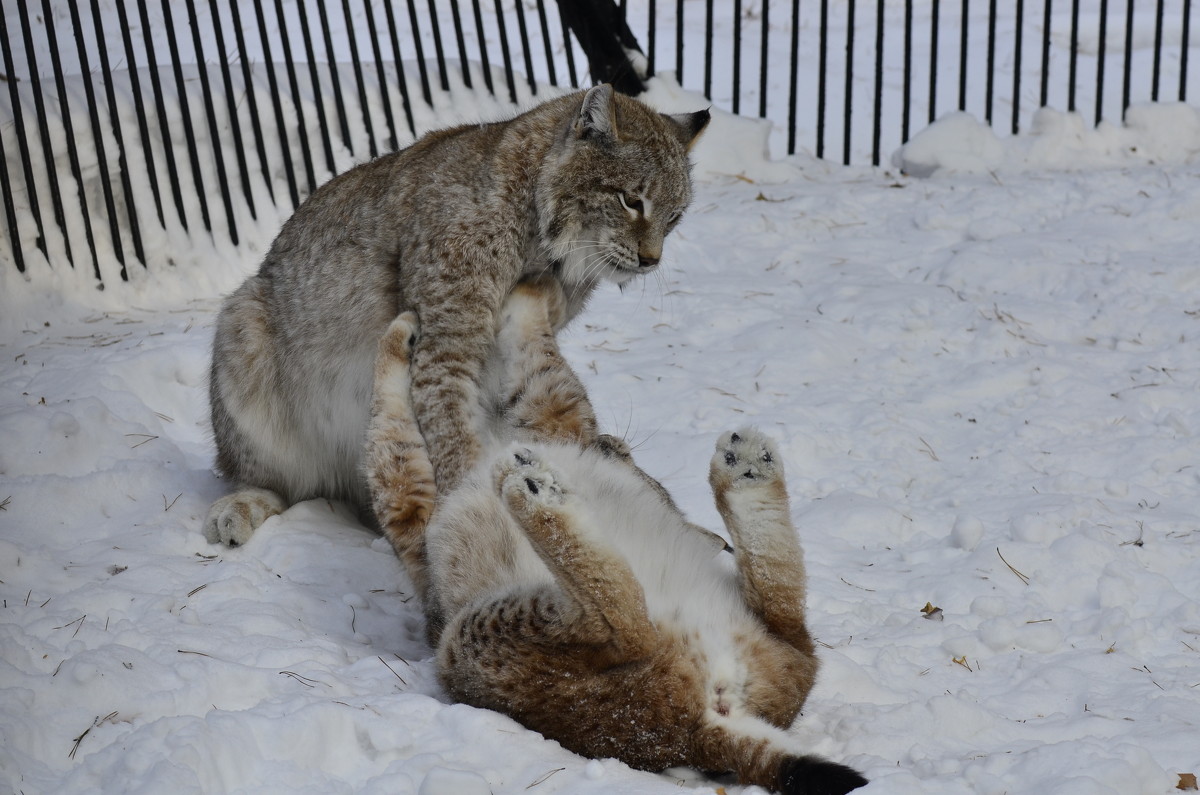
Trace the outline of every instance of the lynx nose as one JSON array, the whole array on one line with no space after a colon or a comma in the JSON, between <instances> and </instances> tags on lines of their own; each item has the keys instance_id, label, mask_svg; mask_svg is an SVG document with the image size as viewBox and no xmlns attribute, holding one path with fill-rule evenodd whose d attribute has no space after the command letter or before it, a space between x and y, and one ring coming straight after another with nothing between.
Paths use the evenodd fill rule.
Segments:
<instances>
[{"instance_id":1,"label":"lynx nose","mask_svg":"<svg viewBox=\"0 0 1200 795\"><path fill-rule=\"evenodd\" d=\"M639 268L646 269L652 268L658 264L660 258L656 256L647 256L639 253L638 259L639 261Z\"/></svg>"}]
</instances>

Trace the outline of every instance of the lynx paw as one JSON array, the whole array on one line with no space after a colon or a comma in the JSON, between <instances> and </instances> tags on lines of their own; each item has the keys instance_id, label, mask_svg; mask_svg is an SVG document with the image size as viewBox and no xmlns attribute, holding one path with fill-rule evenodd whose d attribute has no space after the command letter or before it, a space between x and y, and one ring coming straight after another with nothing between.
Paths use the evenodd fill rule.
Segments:
<instances>
[{"instance_id":1,"label":"lynx paw","mask_svg":"<svg viewBox=\"0 0 1200 795\"><path fill-rule=\"evenodd\" d=\"M208 543L224 543L231 546L238 546L245 543L257 528L270 517L282 513L287 507L282 498L273 492L263 489L244 489L216 500L210 508L205 521L204 534Z\"/></svg>"},{"instance_id":2,"label":"lynx paw","mask_svg":"<svg viewBox=\"0 0 1200 795\"><path fill-rule=\"evenodd\" d=\"M519 513L526 513L541 507L551 507L561 505L565 500L565 491L555 472L540 460L528 448L516 448L503 457L497 468L496 475L498 491L505 498L511 509Z\"/></svg>"},{"instance_id":3,"label":"lynx paw","mask_svg":"<svg viewBox=\"0 0 1200 795\"><path fill-rule=\"evenodd\" d=\"M781 460L774 442L755 428L742 428L737 431L727 432L721 436L717 443L710 470L714 483L720 482L731 488L742 488L752 485L780 482L783 476Z\"/></svg>"},{"instance_id":4,"label":"lynx paw","mask_svg":"<svg viewBox=\"0 0 1200 795\"><path fill-rule=\"evenodd\" d=\"M406 311L393 319L380 341L379 352L381 359L385 357L390 361L407 365L410 360L411 352L416 342L419 326L416 312Z\"/></svg>"}]
</instances>

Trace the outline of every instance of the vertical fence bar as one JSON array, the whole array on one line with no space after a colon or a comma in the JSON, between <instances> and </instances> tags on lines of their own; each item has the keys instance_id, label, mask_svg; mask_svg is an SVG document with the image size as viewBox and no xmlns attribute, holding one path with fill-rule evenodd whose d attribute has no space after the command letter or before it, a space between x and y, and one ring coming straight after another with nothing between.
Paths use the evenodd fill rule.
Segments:
<instances>
[{"instance_id":1,"label":"vertical fence bar","mask_svg":"<svg viewBox=\"0 0 1200 795\"><path fill-rule=\"evenodd\" d=\"M904 11L903 61L902 108L901 131L901 143L907 142L909 138L911 110L912 62L913 14L912 0L905 0Z\"/></svg>"},{"instance_id":2,"label":"vertical fence bar","mask_svg":"<svg viewBox=\"0 0 1200 795\"><path fill-rule=\"evenodd\" d=\"M1152 80L1151 101L1158 102L1159 96L1160 75L1163 35L1164 0L1157 0L1155 18L1155 29L1153 51L1153 63Z\"/></svg>"},{"instance_id":3,"label":"vertical fence bar","mask_svg":"<svg viewBox=\"0 0 1200 795\"><path fill-rule=\"evenodd\" d=\"M19 273L25 273L26 268L16 214L14 197L7 166L9 161L3 142L3 136L0 136L0 193L3 197L6 221L10 230L9 241L14 263ZM44 240L39 232L38 246L44 250ZM33 184L27 180L28 189L32 190ZM15 83L15 76L10 72L10 79ZM17 138L21 137L22 130L17 130ZM0 27L0 34L6 34L6 30ZM41 220L38 216L38 223L40 228ZM0 15L4 10L0 8Z\"/></svg>"},{"instance_id":4,"label":"vertical fence bar","mask_svg":"<svg viewBox=\"0 0 1200 795\"><path fill-rule=\"evenodd\" d=\"M875 42L876 54L874 74L875 83L872 140L872 164L876 166L880 164L883 82L884 28L884 0L877 0L876 15L876 31Z\"/></svg>"},{"instance_id":5,"label":"vertical fence bar","mask_svg":"<svg viewBox=\"0 0 1200 795\"><path fill-rule=\"evenodd\" d=\"M383 108L389 136L388 141L389 151L396 151L399 147L399 141L396 128L395 118L388 89L388 82L380 45L378 32L371 0L363 0L363 8L368 27L368 31L375 65L379 89L379 95ZM469 81L469 74L465 79Z\"/></svg>"},{"instance_id":6,"label":"vertical fence bar","mask_svg":"<svg viewBox=\"0 0 1200 795\"><path fill-rule=\"evenodd\" d=\"M933 0L931 10L930 40L931 44L929 82L929 105L928 122L933 123L936 119L937 93L938 58L939 22L940 0Z\"/></svg>"},{"instance_id":7,"label":"vertical fence bar","mask_svg":"<svg viewBox=\"0 0 1200 795\"><path fill-rule=\"evenodd\" d=\"M1124 120L1126 111L1130 104L1133 43L1134 0L1127 0L1124 67L1123 84L1123 95L1121 117Z\"/></svg>"},{"instance_id":8,"label":"vertical fence bar","mask_svg":"<svg viewBox=\"0 0 1200 795\"><path fill-rule=\"evenodd\" d=\"M676 55L676 78L678 83L682 86L684 79L684 38L683 34L684 26L684 0L677 0L676 7L676 26L675 33Z\"/></svg>"},{"instance_id":9,"label":"vertical fence bar","mask_svg":"<svg viewBox=\"0 0 1200 795\"><path fill-rule=\"evenodd\" d=\"M961 112L966 110L967 77L968 71L969 11L969 0L962 0L962 8L960 24L960 50L959 79L959 95L958 108Z\"/></svg>"},{"instance_id":10,"label":"vertical fence bar","mask_svg":"<svg viewBox=\"0 0 1200 795\"><path fill-rule=\"evenodd\" d=\"M255 2L255 11L260 40L263 49L264 63L279 141L282 148L282 156L292 207L297 208L300 202L298 185L287 133L288 127L285 123L279 87L274 65L262 2ZM307 141L302 113L299 106L298 97L293 93L293 99L297 112L297 126L302 146L302 158L305 164L311 192L314 179L311 155L307 148ZM288 45L286 26L280 21L281 48L286 56ZM290 56L285 57L289 79L292 75ZM291 78L289 83L294 89L295 80Z\"/></svg>"},{"instance_id":11,"label":"vertical fence bar","mask_svg":"<svg viewBox=\"0 0 1200 795\"><path fill-rule=\"evenodd\" d=\"M656 0L649 0L648 4L647 23L647 78L655 76L657 45L657 17Z\"/></svg>"},{"instance_id":12,"label":"vertical fence bar","mask_svg":"<svg viewBox=\"0 0 1200 795\"><path fill-rule=\"evenodd\" d=\"M379 153L369 106L369 101L362 66L362 60L359 55L356 35L354 31L355 26L352 21L349 0L342 0L342 9L347 31L347 39L350 47L352 67L355 79L361 116L364 127L368 140L368 150L371 158L377 157ZM380 88L382 92L386 87L381 83ZM374 28L372 23L369 27Z\"/></svg>"},{"instance_id":13,"label":"vertical fence bar","mask_svg":"<svg viewBox=\"0 0 1200 795\"><path fill-rule=\"evenodd\" d=\"M1077 65L1080 0L1072 0L1068 80L1068 112L1074 112L1076 108Z\"/></svg>"},{"instance_id":14,"label":"vertical fence bar","mask_svg":"<svg viewBox=\"0 0 1200 795\"><path fill-rule=\"evenodd\" d=\"M1190 23L1191 9L1191 0L1184 0L1182 15L1182 27L1179 88L1178 99L1181 103L1186 101Z\"/></svg>"},{"instance_id":15,"label":"vertical fence bar","mask_svg":"<svg viewBox=\"0 0 1200 795\"><path fill-rule=\"evenodd\" d=\"M401 94L403 108L411 135L416 136L416 130L410 97L399 44L398 31L393 10L393 4L385 1L384 5L389 31L389 37L395 65L397 72L397 80ZM366 0L369 4L372 0Z\"/></svg>"},{"instance_id":16,"label":"vertical fence bar","mask_svg":"<svg viewBox=\"0 0 1200 795\"><path fill-rule=\"evenodd\" d=\"M844 116L843 143L843 163L847 165L850 163L851 146L851 122L853 102L853 77L854 55L855 21L855 0L848 0L847 7L847 35L846 42Z\"/></svg>"},{"instance_id":17,"label":"vertical fence bar","mask_svg":"<svg viewBox=\"0 0 1200 795\"><path fill-rule=\"evenodd\" d=\"M464 85L468 88L472 88L472 78L466 48L464 31L459 4L459 0L453 0L450 4L455 35ZM538 0L539 9L544 13L543 0ZM371 0L365 0L365 5L369 9L371 4ZM547 43L547 57L550 57L549 43Z\"/></svg>"},{"instance_id":18,"label":"vertical fence bar","mask_svg":"<svg viewBox=\"0 0 1200 795\"><path fill-rule=\"evenodd\" d=\"M119 26L121 33L132 93L136 100L134 104L142 153L148 179L160 227L165 228L166 224L162 202L161 192L157 177L156 168L151 142L142 91L127 13L124 0L119 0L116 4Z\"/></svg>"},{"instance_id":19,"label":"vertical fence bar","mask_svg":"<svg viewBox=\"0 0 1200 795\"><path fill-rule=\"evenodd\" d=\"M741 22L742 10L741 0L734 0L733 16L733 57L732 80L732 100L731 109L734 114L739 114L740 110L741 53L741 46L742 26Z\"/></svg>"},{"instance_id":20,"label":"vertical fence bar","mask_svg":"<svg viewBox=\"0 0 1200 795\"><path fill-rule=\"evenodd\" d=\"M52 65L62 121L67 143L68 157L72 175L75 181L77 195L84 225L87 244L91 253L94 275L98 281L102 281L97 249L84 187L71 114L61 62L58 57L60 51L56 32L52 23L53 16L48 0L42 0L43 19L45 20ZM52 150L47 148L47 158Z\"/></svg>"},{"instance_id":21,"label":"vertical fence bar","mask_svg":"<svg viewBox=\"0 0 1200 795\"><path fill-rule=\"evenodd\" d=\"M987 28L987 35L985 91L985 118L990 127L993 121L994 85L995 79L996 22L997 13L996 0L989 0L989 6Z\"/></svg>"},{"instance_id":22,"label":"vertical fence bar","mask_svg":"<svg viewBox=\"0 0 1200 795\"><path fill-rule=\"evenodd\" d=\"M1107 22L1108 0L1100 0L1099 23L1099 37L1097 53L1097 72L1096 81L1097 85L1095 105L1094 124L1099 126L1102 116L1105 70L1106 52Z\"/></svg>"},{"instance_id":23,"label":"vertical fence bar","mask_svg":"<svg viewBox=\"0 0 1200 795\"><path fill-rule=\"evenodd\" d=\"M215 161L217 178L228 225L228 229L232 244L237 245L239 241L236 222L224 159L223 147L219 145L221 138L217 123L206 61L203 50L194 0L186 0L186 6L192 34L194 54L196 58L206 118L208 123L212 153ZM236 147L241 150L240 140Z\"/></svg>"},{"instance_id":24,"label":"vertical fence bar","mask_svg":"<svg viewBox=\"0 0 1200 795\"><path fill-rule=\"evenodd\" d=\"M145 267L146 261L138 214L130 178L128 156L116 99L111 66L108 54L105 36L97 0L92 0L91 7L93 26L97 44L97 52L100 62L101 72L109 114L109 120L117 149L117 166L135 257ZM119 219L113 218L114 226ZM123 273L121 278L127 278L127 274Z\"/></svg>"},{"instance_id":25,"label":"vertical fence bar","mask_svg":"<svg viewBox=\"0 0 1200 795\"><path fill-rule=\"evenodd\" d=\"M138 0L139 19L143 30L143 44L147 59L148 68L160 135L167 167L169 184L179 220L185 231L189 229L187 213L184 208L179 170L174 147L171 137L162 82L162 77L158 64L148 16L147 0Z\"/></svg>"},{"instance_id":26,"label":"vertical fence bar","mask_svg":"<svg viewBox=\"0 0 1200 795\"><path fill-rule=\"evenodd\" d=\"M824 157L824 151L828 66L828 0L821 0L819 20L818 84L817 111L817 131L816 156L820 159ZM797 36L800 21L794 2L793 9L793 36Z\"/></svg>"},{"instance_id":27,"label":"vertical fence bar","mask_svg":"<svg viewBox=\"0 0 1200 795\"><path fill-rule=\"evenodd\" d=\"M560 13L559 18L564 44L564 50L567 62L570 85L574 88L580 88L576 67L571 35L565 17Z\"/></svg>"},{"instance_id":28,"label":"vertical fence bar","mask_svg":"<svg viewBox=\"0 0 1200 795\"><path fill-rule=\"evenodd\" d=\"M525 65L528 85L532 94L537 95L537 83L533 68L531 48L528 30L521 0L517 0L514 5L523 52L523 61Z\"/></svg>"},{"instance_id":29,"label":"vertical fence bar","mask_svg":"<svg viewBox=\"0 0 1200 795\"><path fill-rule=\"evenodd\" d=\"M205 228L209 233L213 232L211 219L199 161L198 151L187 92L176 34L170 8L170 0L162 0L161 4L163 9L166 32L183 123L194 187L201 207L202 217Z\"/></svg>"},{"instance_id":30,"label":"vertical fence bar","mask_svg":"<svg viewBox=\"0 0 1200 795\"><path fill-rule=\"evenodd\" d=\"M1013 86L1012 91L1012 103L1011 134L1016 135L1019 129L1021 77L1022 65L1022 45L1024 25L1024 0L1016 0Z\"/></svg>"},{"instance_id":31,"label":"vertical fence bar","mask_svg":"<svg viewBox=\"0 0 1200 795\"><path fill-rule=\"evenodd\" d=\"M337 64L337 58L334 50L327 9L325 0L318 0L317 5L323 42L331 81L331 89L333 97L343 144L348 151L353 155L353 147L349 130L348 115L345 105ZM347 34L352 37L352 27L347 19ZM351 58L357 62L357 52L351 51ZM336 168L331 165L330 171L336 174Z\"/></svg>"},{"instance_id":32,"label":"vertical fence bar","mask_svg":"<svg viewBox=\"0 0 1200 795\"><path fill-rule=\"evenodd\" d=\"M308 65L309 78L314 98L314 106L322 141L327 173L332 174L338 172L332 148L332 136L328 122L315 52L306 7L307 0L297 0L295 6L297 10L301 36ZM323 9L324 0L318 0L318 5ZM301 99L297 93L294 97L298 103ZM281 16L281 26L283 21Z\"/></svg>"},{"instance_id":33,"label":"vertical fence bar","mask_svg":"<svg viewBox=\"0 0 1200 795\"><path fill-rule=\"evenodd\" d=\"M714 0L706 0L705 21L705 57L703 91L705 97L712 99L712 73L713 31Z\"/></svg>"},{"instance_id":34,"label":"vertical fence bar","mask_svg":"<svg viewBox=\"0 0 1200 795\"><path fill-rule=\"evenodd\" d=\"M218 8L214 0L210 0L209 9L225 96L229 122L243 194L252 218L257 219L257 215L249 175L249 170L242 136L237 104L237 97L234 91L227 48ZM200 67L204 69L203 58ZM218 148L214 140L214 148ZM236 6L236 1L230 4ZM248 94L250 87L247 83Z\"/></svg>"},{"instance_id":35,"label":"vertical fence bar","mask_svg":"<svg viewBox=\"0 0 1200 795\"><path fill-rule=\"evenodd\" d=\"M269 168L267 155L265 149L265 141L250 62L247 52L240 12L237 1L233 0L229 5L246 99L261 173L271 202L275 203L273 179ZM236 114L236 98L230 97L230 115ZM210 7L215 20L217 16L216 0L210 0ZM271 69L269 58L265 66ZM291 170L291 162L286 164Z\"/></svg>"},{"instance_id":36,"label":"vertical fence bar","mask_svg":"<svg viewBox=\"0 0 1200 795\"><path fill-rule=\"evenodd\" d=\"M480 0L473 0L473 13L482 70L486 87L494 97L495 93L491 72L482 19L482 14L480 6ZM565 21L562 24L564 40L568 45L568 53L570 52L569 45L569 36ZM572 78L574 82L574 73L572 69Z\"/></svg>"},{"instance_id":37,"label":"vertical fence bar","mask_svg":"<svg viewBox=\"0 0 1200 795\"><path fill-rule=\"evenodd\" d=\"M549 29L548 17L546 13L544 0L537 0L537 9L544 50L545 61L547 69L548 78L551 85L558 86L556 67L553 55L553 47ZM653 15L651 19L649 36L651 49L653 46L654 36ZM653 0L651 0L651 14L653 14ZM564 41L564 46L569 46L569 41Z\"/></svg>"},{"instance_id":38,"label":"vertical fence bar","mask_svg":"<svg viewBox=\"0 0 1200 795\"><path fill-rule=\"evenodd\" d=\"M423 96L427 105L432 108L432 95L425 60L424 51L414 0L408 0L407 4L411 26L410 31L416 51L418 68ZM479 33L481 42L483 34L481 29Z\"/></svg>"},{"instance_id":39,"label":"vertical fence bar","mask_svg":"<svg viewBox=\"0 0 1200 795\"><path fill-rule=\"evenodd\" d=\"M91 76L92 72L83 33L78 3L70 3L69 7L72 26L80 65L92 135L100 176L99 180L105 209L108 215L108 224L114 253L120 266L120 275L122 280L128 280L125 255L115 200L109 175L108 158L99 117L99 109ZM85 190L82 179L79 186L81 193ZM47 19L48 26L52 26L52 20Z\"/></svg>"},{"instance_id":40,"label":"vertical fence bar","mask_svg":"<svg viewBox=\"0 0 1200 795\"><path fill-rule=\"evenodd\" d=\"M309 195L316 190L315 164L307 131L307 123L304 116L297 72L287 25L282 6L282 0L275 0L276 19L281 39L281 47L291 98L297 117L296 127L304 163ZM267 48L268 34L265 25L260 28L264 47ZM281 113L278 97L276 95L276 114ZM255 3L260 12L259 21L262 26L261 3ZM289 128L283 125L281 118L280 131L284 132ZM294 205L298 206L300 200L294 195ZM273 94L275 86L271 85Z\"/></svg>"},{"instance_id":41,"label":"vertical fence bar","mask_svg":"<svg viewBox=\"0 0 1200 795\"><path fill-rule=\"evenodd\" d=\"M798 58L799 46L800 4L799 0L792 0L792 17L790 37L789 103L787 153L794 154L796 150L795 145L798 108L798 79L799 63ZM819 115L818 126L819 142L823 129L823 116ZM824 44L823 36L821 42L822 48ZM823 79L821 86L823 94Z\"/></svg>"},{"instance_id":42,"label":"vertical fence bar","mask_svg":"<svg viewBox=\"0 0 1200 795\"><path fill-rule=\"evenodd\" d=\"M764 0L761 19L760 70L759 97L759 117L765 118L767 114L768 80L770 12L770 0ZM793 63L791 72L795 73L796 65Z\"/></svg>"},{"instance_id":43,"label":"vertical fence bar","mask_svg":"<svg viewBox=\"0 0 1200 795\"><path fill-rule=\"evenodd\" d=\"M438 69L440 84L444 92L449 92L450 88L443 44L440 31L440 27L435 0L429 0L428 4L432 36L435 49L435 57Z\"/></svg>"},{"instance_id":44,"label":"vertical fence bar","mask_svg":"<svg viewBox=\"0 0 1200 795\"><path fill-rule=\"evenodd\" d=\"M48 117L45 105L45 94L43 90L34 48L28 10L25 2L18 2L18 10L30 79L30 85L34 101L42 153L47 171L51 200L55 221L62 235L67 261L74 268L74 260L69 232L67 227L60 183L49 130ZM19 107L15 101L14 106Z\"/></svg>"},{"instance_id":45,"label":"vertical fence bar","mask_svg":"<svg viewBox=\"0 0 1200 795\"><path fill-rule=\"evenodd\" d=\"M502 58L510 101L515 104L517 100L515 84L515 78L512 63L511 53L507 36L507 32L503 17L502 0L495 0L495 9L497 17L498 31L501 47Z\"/></svg>"},{"instance_id":46,"label":"vertical fence bar","mask_svg":"<svg viewBox=\"0 0 1200 795\"><path fill-rule=\"evenodd\" d=\"M37 229L36 245L49 262L49 257L42 216L32 170L32 159L26 134L11 46L4 46L3 51L3 62L8 85L13 114L14 130L31 210ZM0 151L0 174L4 179L5 208L9 219L15 260L19 271L25 272L23 254L19 241L12 193L7 170L8 157ZM4 9L0 2L0 36L6 44L10 41Z\"/></svg>"},{"instance_id":47,"label":"vertical fence bar","mask_svg":"<svg viewBox=\"0 0 1200 795\"><path fill-rule=\"evenodd\" d=\"M1051 34L1052 8L1052 0L1044 0L1043 19L1042 60L1040 94L1040 107L1046 107L1048 103L1048 89Z\"/></svg>"}]
</instances>

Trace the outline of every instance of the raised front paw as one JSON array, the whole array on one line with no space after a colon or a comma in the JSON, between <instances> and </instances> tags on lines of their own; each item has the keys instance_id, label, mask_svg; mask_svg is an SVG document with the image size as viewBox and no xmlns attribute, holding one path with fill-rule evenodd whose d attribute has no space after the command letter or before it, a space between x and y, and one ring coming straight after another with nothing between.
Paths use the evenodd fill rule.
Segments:
<instances>
[{"instance_id":1,"label":"raised front paw","mask_svg":"<svg viewBox=\"0 0 1200 795\"><path fill-rule=\"evenodd\" d=\"M752 485L766 484L782 481L783 475L782 463L775 444L771 439L754 428L747 427L723 434L718 440L710 468L710 476L714 485L720 484L730 488L742 488Z\"/></svg>"},{"instance_id":2,"label":"raised front paw","mask_svg":"<svg viewBox=\"0 0 1200 795\"><path fill-rule=\"evenodd\" d=\"M210 508L205 521L204 534L208 543L224 543L230 546L238 546L245 543L257 528L270 517L282 513L287 507L282 498L273 492L265 489L244 489L216 500Z\"/></svg>"},{"instance_id":3,"label":"raised front paw","mask_svg":"<svg viewBox=\"0 0 1200 795\"><path fill-rule=\"evenodd\" d=\"M565 491L560 479L555 472L527 448L514 448L501 457L496 469L496 483L498 491L515 513L524 514L542 507L560 506L565 500Z\"/></svg>"}]
</instances>

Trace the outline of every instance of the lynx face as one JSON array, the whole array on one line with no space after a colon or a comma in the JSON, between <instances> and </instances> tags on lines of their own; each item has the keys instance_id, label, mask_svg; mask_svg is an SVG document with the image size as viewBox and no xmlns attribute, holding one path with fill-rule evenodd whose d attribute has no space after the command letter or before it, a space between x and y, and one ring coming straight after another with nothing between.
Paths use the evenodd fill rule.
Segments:
<instances>
[{"instance_id":1,"label":"lynx face","mask_svg":"<svg viewBox=\"0 0 1200 795\"><path fill-rule=\"evenodd\" d=\"M579 116L563 144L563 153L548 203L546 239L556 260L562 263L562 279L569 283L592 283L606 278L619 284L655 269L662 256L664 238L675 227L692 198L688 149L710 119L707 111L679 116L662 115L609 91L585 100Z\"/></svg>"}]
</instances>

